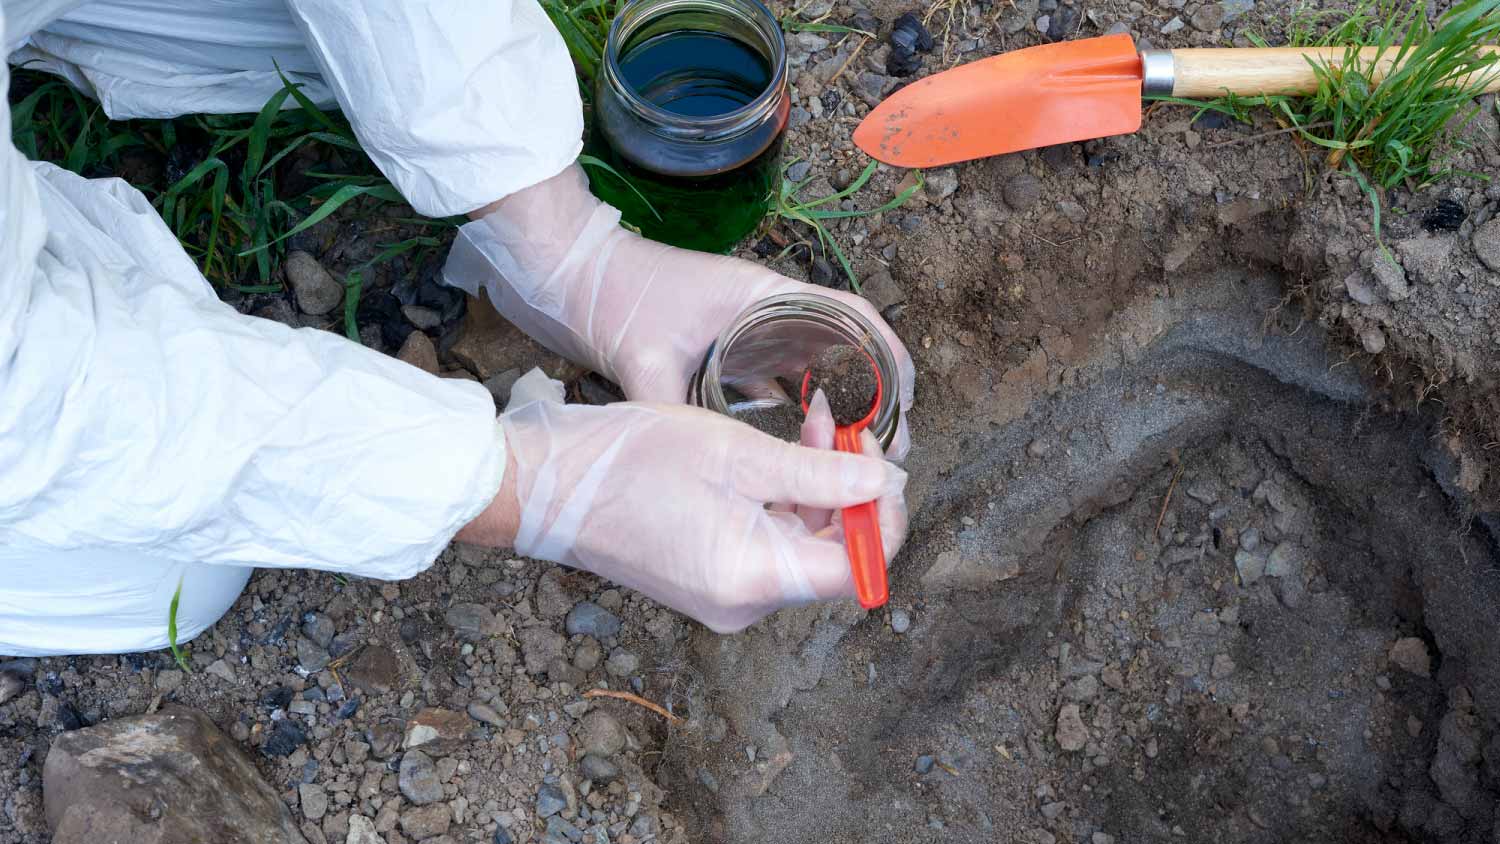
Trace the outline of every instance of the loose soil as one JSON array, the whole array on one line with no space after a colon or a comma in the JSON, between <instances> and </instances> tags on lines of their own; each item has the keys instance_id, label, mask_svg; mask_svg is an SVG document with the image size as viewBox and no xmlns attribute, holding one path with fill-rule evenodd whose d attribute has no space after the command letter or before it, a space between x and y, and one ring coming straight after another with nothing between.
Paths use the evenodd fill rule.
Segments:
<instances>
[{"instance_id":1,"label":"loose soil","mask_svg":"<svg viewBox=\"0 0 1500 844\"><path fill-rule=\"evenodd\" d=\"M1368 198L1291 137L1158 104L1138 134L1005 156L931 172L910 204L877 215L831 221L832 232L918 365L908 497L913 529L891 568L891 607L865 614L852 601L784 611L739 636L716 636L635 594L549 565L455 546L419 577L395 585L308 572L260 572L227 617L192 645L192 675L178 674L165 653L40 660L34 684L0 708L0 841L42 844L40 764L56 731L177 701L200 707L245 745L258 749L286 718L304 726L309 742L286 756L258 756L262 772L300 813L299 784L327 790L327 815L302 820L308 840L343 842L351 812L375 818L387 844L402 841L390 735L424 706L493 709L440 772L457 842L546 841L534 807L544 781L573 795L569 821L592 842L784 842L1495 841L1500 790L1500 531L1495 505L1500 496L1500 186L1462 178L1384 196L1386 259L1371 229ZM1017 0L934 7L934 51L897 57L925 72L1050 39L1130 30L1142 47L1245 45L1252 30L1278 44L1293 10L1285 0L1234 3ZM420 315L446 374L498 385L534 364L571 382L574 398L603 403L618 397L432 284L436 267L395 264L370 275L361 315L365 343L393 354ZM916 77L891 77L885 41L807 31L789 35L793 108L788 151L808 164L809 198L842 189L864 168L848 136L871 102ZM367 220L354 203L295 239L339 277L389 241L402 213ZM614 785L583 785L584 710L605 710L628 732ZM792 247L810 233L783 228L742 252L797 278L841 284L826 257ZM1494 100L1485 98L1451 163L1458 170L1500 175ZM243 312L339 331L335 318L302 316L287 295L228 296ZM624 627L604 640L566 632L564 616L583 599L616 613ZM887 30L909 4L826 4L828 20ZM680 728L621 701L583 701L582 688L627 688L684 716ZM333 623L332 668L303 669L308 613ZM876 207L914 175L884 167L843 208Z\"/></svg>"},{"instance_id":2,"label":"loose soil","mask_svg":"<svg viewBox=\"0 0 1500 844\"><path fill-rule=\"evenodd\" d=\"M780 404L770 407L756 408L739 413L737 417L763 432L789 442L799 442L801 434L801 427L804 417L799 407L788 404Z\"/></svg>"},{"instance_id":3,"label":"loose soil","mask_svg":"<svg viewBox=\"0 0 1500 844\"><path fill-rule=\"evenodd\" d=\"M874 369L867 355L854 346L840 345L825 349L808 367L807 391L810 396L822 389L828 401L835 424L841 427L853 425L869 415L877 397L878 385Z\"/></svg>"}]
</instances>

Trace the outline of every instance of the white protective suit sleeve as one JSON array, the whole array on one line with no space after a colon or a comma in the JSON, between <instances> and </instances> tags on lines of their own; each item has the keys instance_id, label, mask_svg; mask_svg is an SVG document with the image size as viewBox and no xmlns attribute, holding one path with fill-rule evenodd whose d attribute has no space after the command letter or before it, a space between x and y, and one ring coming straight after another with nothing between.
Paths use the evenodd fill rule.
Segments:
<instances>
[{"instance_id":1,"label":"white protective suit sleeve","mask_svg":"<svg viewBox=\"0 0 1500 844\"><path fill-rule=\"evenodd\" d=\"M340 0L288 0L294 19L304 32L307 45L366 152L416 210L431 217L464 214L556 175L576 159L582 147L582 106L574 71L563 40L535 0L371 0L357 4Z\"/></svg>"},{"instance_id":2,"label":"white protective suit sleeve","mask_svg":"<svg viewBox=\"0 0 1500 844\"><path fill-rule=\"evenodd\" d=\"M27 28L9 32L4 42L10 60L55 73L98 98L110 119L258 111L282 85L279 69L321 107L340 106L367 153L416 210L431 217L464 214L559 173L580 153L583 126L581 100L566 46L536 0L236 0L232 3L173 0L4 0Z\"/></svg>"},{"instance_id":3,"label":"white protective suit sleeve","mask_svg":"<svg viewBox=\"0 0 1500 844\"><path fill-rule=\"evenodd\" d=\"M241 566L309 567L391 579L410 576L428 566L456 532L493 500L503 473L504 452L490 396L479 384L439 379L333 334L244 316L220 301L143 196L120 180L88 180L46 164L29 163L10 145L9 111L0 110L0 383L0 634L28 629L27 616L46 616L48 589L63 597L82 590L76 580L59 584L47 561L75 552L108 565L110 556ZM107 619L133 596L97 594L95 614ZM0 635L12 650L29 645ZM0 66L0 90L9 85L6 69Z\"/></svg>"}]
</instances>

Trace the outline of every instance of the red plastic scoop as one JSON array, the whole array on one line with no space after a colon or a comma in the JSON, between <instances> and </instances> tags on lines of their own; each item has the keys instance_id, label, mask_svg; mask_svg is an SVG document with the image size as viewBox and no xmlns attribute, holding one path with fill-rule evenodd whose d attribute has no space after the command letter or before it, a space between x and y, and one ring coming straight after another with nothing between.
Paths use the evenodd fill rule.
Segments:
<instances>
[{"instance_id":1,"label":"red plastic scoop","mask_svg":"<svg viewBox=\"0 0 1500 844\"><path fill-rule=\"evenodd\" d=\"M842 518L847 548L859 602L864 609L872 609L883 605L889 600L885 557L878 519L876 502L871 501L842 509ZM870 411L862 418L850 425L836 427L834 441L836 450L856 454L863 454L859 436L873 421L882 398L883 385L879 370L871 356L861 350L870 361L871 369L875 375L876 388ZM801 387L801 405L804 415L808 412L808 394L812 373L810 368L804 375Z\"/></svg>"}]
</instances>

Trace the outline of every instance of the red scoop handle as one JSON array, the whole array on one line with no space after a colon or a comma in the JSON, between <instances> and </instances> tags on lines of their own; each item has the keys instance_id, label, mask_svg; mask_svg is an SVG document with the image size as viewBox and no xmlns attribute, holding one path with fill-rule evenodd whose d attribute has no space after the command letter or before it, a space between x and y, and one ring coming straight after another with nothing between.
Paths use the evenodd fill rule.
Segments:
<instances>
[{"instance_id":1,"label":"red scoop handle","mask_svg":"<svg viewBox=\"0 0 1500 844\"><path fill-rule=\"evenodd\" d=\"M884 605L888 599L886 562L878 519L876 502L871 501L842 509L842 519L847 549L859 601L862 607L868 610ZM835 428L834 446L837 450L857 454L863 453L860 442L860 425Z\"/></svg>"}]
</instances>

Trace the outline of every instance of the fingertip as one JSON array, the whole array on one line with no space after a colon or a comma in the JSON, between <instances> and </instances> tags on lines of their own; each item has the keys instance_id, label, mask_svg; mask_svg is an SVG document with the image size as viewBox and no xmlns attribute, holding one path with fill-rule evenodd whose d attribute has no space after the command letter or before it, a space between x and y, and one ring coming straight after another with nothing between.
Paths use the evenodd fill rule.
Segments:
<instances>
[{"instance_id":1,"label":"fingertip","mask_svg":"<svg viewBox=\"0 0 1500 844\"><path fill-rule=\"evenodd\" d=\"M811 448L828 449L833 448L835 426L830 406L825 394L820 387L814 394L808 405L808 410L801 426L801 445Z\"/></svg>"}]
</instances>

